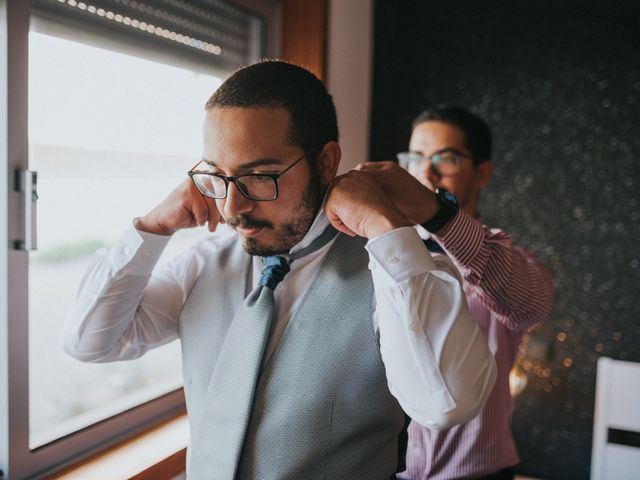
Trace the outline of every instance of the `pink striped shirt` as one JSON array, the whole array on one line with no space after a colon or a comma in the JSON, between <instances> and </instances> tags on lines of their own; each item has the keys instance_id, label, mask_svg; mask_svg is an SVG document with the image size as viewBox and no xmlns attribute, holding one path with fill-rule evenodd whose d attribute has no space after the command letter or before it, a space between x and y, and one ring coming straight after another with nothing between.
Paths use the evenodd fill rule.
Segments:
<instances>
[{"instance_id":1,"label":"pink striped shirt","mask_svg":"<svg viewBox=\"0 0 640 480\"><path fill-rule=\"evenodd\" d=\"M487 475L517 464L519 459L511 431L512 401L509 390L509 373L516 359L522 334L531 326L544 319L550 311L553 285L550 274L529 252L513 245L509 235L499 229L490 229L460 210L435 238L445 250L463 276L464 288L471 313L483 332L496 359L498 372L495 387L479 415L467 423L442 431L429 430L415 422L410 423L407 453L407 469L397 478L410 479L464 479Z\"/></svg>"}]
</instances>

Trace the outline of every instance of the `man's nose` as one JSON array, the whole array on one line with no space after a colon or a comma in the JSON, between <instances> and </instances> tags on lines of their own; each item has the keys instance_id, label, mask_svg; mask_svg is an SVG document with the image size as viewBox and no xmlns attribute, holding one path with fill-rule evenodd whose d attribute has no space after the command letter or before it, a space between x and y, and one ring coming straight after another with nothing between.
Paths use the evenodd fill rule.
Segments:
<instances>
[{"instance_id":1,"label":"man's nose","mask_svg":"<svg viewBox=\"0 0 640 480\"><path fill-rule=\"evenodd\" d=\"M425 178L433 189L437 187L442 177L441 175L434 166L432 161L428 159L427 163L426 168L424 172Z\"/></svg>"},{"instance_id":2,"label":"man's nose","mask_svg":"<svg viewBox=\"0 0 640 480\"><path fill-rule=\"evenodd\" d=\"M223 209L225 217L229 217L250 212L254 207L254 202L248 199L244 196L233 182L230 182L227 188L227 194Z\"/></svg>"}]
</instances>

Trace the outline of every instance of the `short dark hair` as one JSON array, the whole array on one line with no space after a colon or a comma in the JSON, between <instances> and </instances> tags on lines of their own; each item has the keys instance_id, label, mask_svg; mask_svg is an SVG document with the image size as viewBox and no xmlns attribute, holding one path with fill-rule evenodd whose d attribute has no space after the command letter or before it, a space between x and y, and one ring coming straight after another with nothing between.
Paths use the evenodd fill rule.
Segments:
<instances>
[{"instance_id":1,"label":"short dark hair","mask_svg":"<svg viewBox=\"0 0 640 480\"><path fill-rule=\"evenodd\" d=\"M272 109L283 108L289 112L291 119L288 135L292 145L300 146L306 151L318 151L329 141L338 141L338 129L335 107L331 96L323 84L314 74L303 68L287 62L274 60L265 60L237 70L214 93L206 103L205 109L231 107L265 108Z\"/></svg>"},{"instance_id":2,"label":"short dark hair","mask_svg":"<svg viewBox=\"0 0 640 480\"><path fill-rule=\"evenodd\" d=\"M492 159L492 134L490 128L483 119L464 108L451 105L439 105L436 107L430 108L421 112L414 120L412 124L412 128L426 121L439 121L450 124L458 128L463 132L464 136L465 147L470 151L473 157L474 164L478 164Z\"/></svg>"}]
</instances>

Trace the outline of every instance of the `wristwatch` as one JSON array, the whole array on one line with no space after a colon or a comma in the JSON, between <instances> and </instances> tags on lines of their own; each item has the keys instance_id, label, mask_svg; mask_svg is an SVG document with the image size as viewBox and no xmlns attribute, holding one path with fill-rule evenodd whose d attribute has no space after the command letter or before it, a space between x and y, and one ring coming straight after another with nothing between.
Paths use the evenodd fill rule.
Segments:
<instances>
[{"instance_id":1,"label":"wristwatch","mask_svg":"<svg viewBox=\"0 0 640 480\"><path fill-rule=\"evenodd\" d=\"M420 225L431 233L436 233L448 223L455 215L459 211L459 206L454 195L442 188L437 188L435 191L436 197L439 205L439 209L435 216Z\"/></svg>"}]
</instances>

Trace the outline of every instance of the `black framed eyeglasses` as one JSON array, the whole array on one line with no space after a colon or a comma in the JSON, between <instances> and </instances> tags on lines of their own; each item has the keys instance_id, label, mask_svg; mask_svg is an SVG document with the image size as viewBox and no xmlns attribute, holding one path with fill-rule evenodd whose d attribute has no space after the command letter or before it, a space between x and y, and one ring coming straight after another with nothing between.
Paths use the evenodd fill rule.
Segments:
<instances>
[{"instance_id":1,"label":"black framed eyeglasses","mask_svg":"<svg viewBox=\"0 0 640 480\"><path fill-rule=\"evenodd\" d=\"M451 147L447 147L438 151L427 157L417 152L403 152L396 154L400 165L407 170L414 176L423 174L430 160L435 171L441 176L452 176L458 173L462 159L467 158L472 159L472 156L461 151Z\"/></svg>"},{"instance_id":2,"label":"black framed eyeglasses","mask_svg":"<svg viewBox=\"0 0 640 480\"><path fill-rule=\"evenodd\" d=\"M229 176L215 173L199 171L195 169L204 162L202 161L198 162L188 173L197 188L202 195L215 199L222 199L227 198L229 182L234 183L242 195L248 199L254 201L269 201L276 200L279 194L278 183L278 179L313 151L309 150L282 171L277 173L252 173Z\"/></svg>"}]
</instances>

